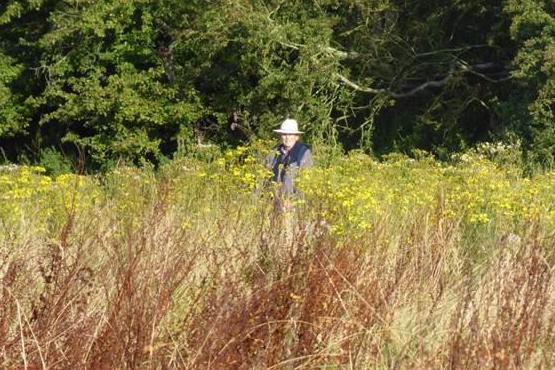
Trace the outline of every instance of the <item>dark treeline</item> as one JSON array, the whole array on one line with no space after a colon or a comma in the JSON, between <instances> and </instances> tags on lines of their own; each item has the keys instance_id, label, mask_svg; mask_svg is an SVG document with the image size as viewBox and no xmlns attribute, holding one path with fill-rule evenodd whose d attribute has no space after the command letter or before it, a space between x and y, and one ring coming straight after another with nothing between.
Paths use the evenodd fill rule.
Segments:
<instances>
[{"instance_id":1,"label":"dark treeline","mask_svg":"<svg viewBox=\"0 0 555 370\"><path fill-rule=\"evenodd\" d=\"M201 143L230 145L256 137L267 137L286 115L299 119L311 142L333 143L346 149L360 148L378 155L394 151L428 150L442 159L482 141L501 140L521 141L527 161L550 166L555 157L555 2L551 0L476 0L454 1L416 0L0 0L0 149L4 161L21 162L55 161L55 158L84 156L90 169L106 168L121 160L134 163L157 162Z\"/></svg>"}]
</instances>

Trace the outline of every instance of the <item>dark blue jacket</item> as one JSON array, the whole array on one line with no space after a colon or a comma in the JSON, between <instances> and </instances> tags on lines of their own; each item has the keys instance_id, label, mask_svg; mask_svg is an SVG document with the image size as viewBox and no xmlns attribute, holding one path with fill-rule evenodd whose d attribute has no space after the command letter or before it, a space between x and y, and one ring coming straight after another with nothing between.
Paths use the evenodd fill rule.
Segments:
<instances>
[{"instance_id":1,"label":"dark blue jacket","mask_svg":"<svg viewBox=\"0 0 555 370\"><path fill-rule=\"evenodd\" d=\"M275 150L274 154L270 159L267 166L273 171L273 180L283 184L281 191L286 194L290 194L294 193L294 178L299 169L311 167L313 164L312 155L309 147L303 143L297 141L290 151L286 153L283 145L279 145Z\"/></svg>"}]
</instances>

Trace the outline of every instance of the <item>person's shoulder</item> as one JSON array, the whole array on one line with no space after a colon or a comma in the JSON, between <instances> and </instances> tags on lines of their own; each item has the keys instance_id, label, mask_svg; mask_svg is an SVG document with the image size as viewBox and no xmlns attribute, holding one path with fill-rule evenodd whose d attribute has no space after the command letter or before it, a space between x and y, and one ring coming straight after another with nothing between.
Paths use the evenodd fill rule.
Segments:
<instances>
[{"instance_id":1,"label":"person's shoulder","mask_svg":"<svg viewBox=\"0 0 555 370\"><path fill-rule=\"evenodd\" d=\"M299 142L300 147L304 150L311 150L311 147L307 144L303 142Z\"/></svg>"},{"instance_id":2,"label":"person's shoulder","mask_svg":"<svg viewBox=\"0 0 555 370\"><path fill-rule=\"evenodd\" d=\"M312 156L312 149L310 145L306 144L304 144L305 148L304 153L305 151L305 155Z\"/></svg>"},{"instance_id":3,"label":"person's shoulder","mask_svg":"<svg viewBox=\"0 0 555 370\"><path fill-rule=\"evenodd\" d=\"M312 156L312 154L310 146L304 143L300 142L299 141L297 150L296 151L298 157L299 155L299 158L304 158Z\"/></svg>"}]
</instances>

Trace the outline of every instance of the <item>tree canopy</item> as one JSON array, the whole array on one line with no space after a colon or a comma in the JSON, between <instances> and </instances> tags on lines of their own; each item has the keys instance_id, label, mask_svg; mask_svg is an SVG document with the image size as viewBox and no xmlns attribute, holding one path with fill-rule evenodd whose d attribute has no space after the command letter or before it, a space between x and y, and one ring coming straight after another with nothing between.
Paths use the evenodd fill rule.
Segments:
<instances>
[{"instance_id":1,"label":"tree canopy","mask_svg":"<svg viewBox=\"0 0 555 370\"><path fill-rule=\"evenodd\" d=\"M212 142L221 146L255 137L266 137L286 116L298 118L308 135L308 140L326 142L346 148L360 148L379 155L393 151L429 150L441 158L487 140L521 140L528 159L548 166L555 160L555 2L534 0L456 1L447 3L434 0L188 0L7 0L0 5L0 144L4 157L10 160L37 159L50 148L72 155L85 153L92 168L103 168L119 160L157 162L199 143Z\"/></svg>"}]
</instances>

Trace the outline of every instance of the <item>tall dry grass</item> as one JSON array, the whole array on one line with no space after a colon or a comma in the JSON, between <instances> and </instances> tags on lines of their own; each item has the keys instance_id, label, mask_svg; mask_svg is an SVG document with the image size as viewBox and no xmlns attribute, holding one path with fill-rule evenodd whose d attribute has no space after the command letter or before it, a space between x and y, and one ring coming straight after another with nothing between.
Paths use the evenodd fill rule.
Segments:
<instances>
[{"instance_id":1,"label":"tall dry grass","mask_svg":"<svg viewBox=\"0 0 555 370\"><path fill-rule=\"evenodd\" d=\"M547 369L555 367L554 238L539 224L529 223L520 234L493 232L473 243L462 220L444 216L440 197L432 211L415 211L402 221L386 213L363 238L340 240L330 232L330 226L301 206L287 213L275 213L267 198L221 193L177 203L172 195L171 182L159 181L133 217L125 218L109 198L86 212L71 208L54 235L33 233L32 216L25 220L28 232L7 235L2 239L0 319L0 369L479 369Z\"/></svg>"}]
</instances>

